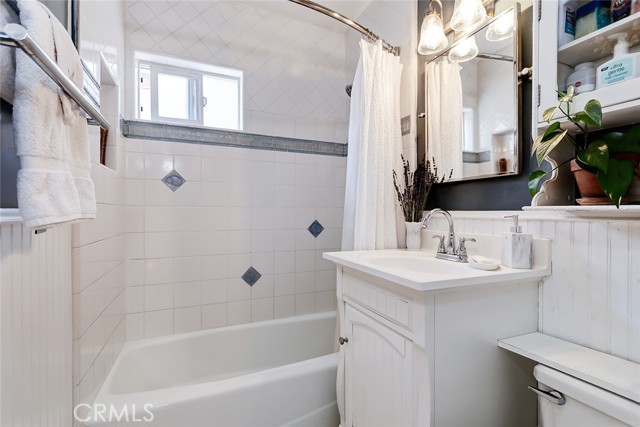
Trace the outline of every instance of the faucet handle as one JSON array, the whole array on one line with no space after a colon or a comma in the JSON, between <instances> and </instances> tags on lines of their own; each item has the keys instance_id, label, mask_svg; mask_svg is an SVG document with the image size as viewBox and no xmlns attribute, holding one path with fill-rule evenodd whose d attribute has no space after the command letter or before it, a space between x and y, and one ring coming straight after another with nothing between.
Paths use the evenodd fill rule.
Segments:
<instances>
[{"instance_id":1,"label":"faucet handle","mask_svg":"<svg viewBox=\"0 0 640 427\"><path fill-rule=\"evenodd\" d=\"M470 242L476 242L476 238L469 238L461 237L459 240L458 254L462 257L466 257L467 253L465 242L469 241Z\"/></svg>"},{"instance_id":2,"label":"faucet handle","mask_svg":"<svg viewBox=\"0 0 640 427\"><path fill-rule=\"evenodd\" d=\"M446 250L444 242L444 235L433 235L432 238L438 238L440 239L437 251L437 253L446 253Z\"/></svg>"}]
</instances>

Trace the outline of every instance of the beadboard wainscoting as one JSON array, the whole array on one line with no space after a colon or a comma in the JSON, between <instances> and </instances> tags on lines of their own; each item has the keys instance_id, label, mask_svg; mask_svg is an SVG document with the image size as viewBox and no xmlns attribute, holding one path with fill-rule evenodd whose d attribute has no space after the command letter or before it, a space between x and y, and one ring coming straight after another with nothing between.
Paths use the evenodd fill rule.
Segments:
<instances>
[{"instance_id":1,"label":"beadboard wainscoting","mask_svg":"<svg viewBox=\"0 0 640 427\"><path fill-rule=\"evenodd\" d=\"M0 370L2 378L0 393L0 425L10 427L36 426L59 427L69 427L72 423L72 331L71 226L54 227L41 234L35 234L20 222L6 223L4 217L0 223Z\"/></svg>"},{"instance_id":2,"label":"beadboard wainscoting","mask_svg":"<svg viewBox=\"0 0 640 427\"><path fill-rule=\"evenodd\" d=\"M455 222L455 231L459 237L467 233L498 234L508 229L511 220L502 218L506 215L519 214L523 231L537 237L552 239L552 275L546 279L540 289L539 331L581 345L639 363L640 355L640 219L610 219L578 218L560 213L509 211L486 212L452 212ZM434 218L433 228L445 230L447 225L443 220ZM474 254L473 244L468 244L469 254Z\"/></svg>"}]
</instances>

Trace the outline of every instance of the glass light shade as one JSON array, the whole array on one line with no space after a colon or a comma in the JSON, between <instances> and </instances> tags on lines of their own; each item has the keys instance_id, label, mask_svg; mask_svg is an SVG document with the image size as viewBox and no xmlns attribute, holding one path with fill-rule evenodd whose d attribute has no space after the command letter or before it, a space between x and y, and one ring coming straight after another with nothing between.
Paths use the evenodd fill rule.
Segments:
<instances>
[{"instance_id":1,"label":"glass light shade","mask_svg":"<svg viewBox=\"0 0 640 427\"><path fill-rule=\"evenodd\" d=\"M514 27L514 19L513 12L511 11L501 16L489 25L486 35L487 40L492 41L498 41L506 39L512 36L513 31Z\"/></svg>"},{"instance_id":2,"label":"glass light shade","mask_svg":"<svg viewBox=\"0 0 640 427\"><path fill-rule=\"evenodd\" d=\"M457 32L464 31L485 20L487 16L486 11L481 0L456 0L455 3L453 15L449 24L452 29Z\"/></svg>"},{"instance_id":3,"label":"glass light shade","mask_svg":"<svg viewBox=\"0 0 640 427\"><path fill-rule=\"evenodd\" d=\"M444 31L442 19L437 13L430 13L424 17L421 27L420 41L418 47L418 54L425 55L435 54L444 50L448 46L448 41Z\"/></svg>"},{"instance_id":4,"label":"glass light shade","mask_svg":"<svg viewBox=\"0 0 640 427\"><path fill-rule=\"evenodd\" d=\"M453 62L463 62L468 61L476 57L479 51L475 39L475 34L463 40L450 50L448 55L448 59Z\"/></svg>"}]
</instances>

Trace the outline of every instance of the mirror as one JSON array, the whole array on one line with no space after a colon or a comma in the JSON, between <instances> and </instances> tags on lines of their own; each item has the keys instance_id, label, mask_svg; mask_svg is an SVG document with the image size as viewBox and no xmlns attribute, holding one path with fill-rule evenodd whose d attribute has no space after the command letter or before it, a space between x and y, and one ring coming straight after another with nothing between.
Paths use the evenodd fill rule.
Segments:
<instances>
[{"instance_id":1,"label":"mirror","mask_svg":"<svg viewBox=\"0 0 640 427\"><path fill-rule=\"evenodd\" d=\"M425 102L426 154L429 159L433 157L439 170L449 174L449 170L453 170L451 181L456 181L514 175L520 172L519 158L520 144L519 119L520 92L517 75L520 63L518 19L520 7L516 4L488 21L481 27L472 31L452 44L450 48L427 62L425 69ZM473 56L476 44L478 54ZM450 59L462 59L456 63ZM469 55L473 58L463 62Z\"/></svg>"}]
</instances>

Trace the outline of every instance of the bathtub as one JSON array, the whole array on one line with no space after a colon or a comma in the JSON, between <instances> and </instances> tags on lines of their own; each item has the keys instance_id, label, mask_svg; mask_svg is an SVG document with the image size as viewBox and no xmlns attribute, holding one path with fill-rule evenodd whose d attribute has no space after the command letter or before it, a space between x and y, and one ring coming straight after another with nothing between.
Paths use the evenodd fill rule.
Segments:
<instances>
[{"instance_id":1,"label":"bathtub","mask_svg":"<svg viewBox=\"0 0 640 427\"><path fill-rule=\"evenodd\" d=\"M334 427L339 424L335 388L338 354L334 352L335 312L329 312L247 324L130 342L126 343L97 395L86 425L104 427L127 426L182 427L243 426Z\"/></svg>"}]
</instances>

